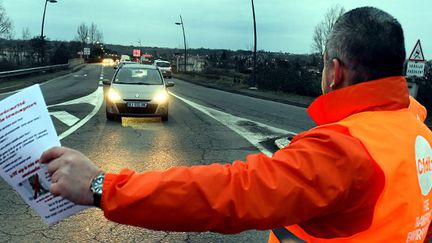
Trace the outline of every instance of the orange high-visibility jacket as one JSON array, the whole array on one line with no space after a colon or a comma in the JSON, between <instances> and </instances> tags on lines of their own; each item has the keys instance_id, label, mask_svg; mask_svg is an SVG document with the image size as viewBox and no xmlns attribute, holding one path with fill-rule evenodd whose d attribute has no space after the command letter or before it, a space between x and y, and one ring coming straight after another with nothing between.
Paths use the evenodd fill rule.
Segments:
<instances>
[{"instance_id":1,"label":"orange high-visibility jacket","mask_svg":"<svg viewBox=\"0 0 432 243\"><path fill-rule=\"evenodd\" d=\"M425 107L419 103L416 99L411 96L410 97L409 96L410 100L409 110L413 112L420 121L424 122L427 116L427 111Z\"/></svg>"},{"instance_id":2,"label":"orange high-visibility jacket","mask_svg":"<svg viewBox=\"0 0 432 243\"><path fill-rule=\"evenodd\" d=\"M407 86L403 77L393 77L359 84L331 92L320 97L308 110L319 126L296 136L289 146L278 151L270 158L262 154L249 155L246 162L236 161L232 164L215 164L203 166L178 167L167 170L138 173L125 169L119 174L108 173L105 177L101 206L107 218L117 222L158 230L175 231L212 231L224 233L234 233L250 229L271 229L294 225L290 228L301 237L311 240L321 238L336 239L360 236L372 242L377 234L390 237L384 239L416 238L418 231L428 227L430 220L420 207L427 209L428 205L425 201L430 197L430 192L423 196L428 180L424 181L418 171L429 175L430 165L427 149L423 149L417 164L415 155L418 135L419 147L425 148L432 143L432 133L408 110L409 100ZM270 242L276 239L271 233Z\"/></svg>"}]
</instances>

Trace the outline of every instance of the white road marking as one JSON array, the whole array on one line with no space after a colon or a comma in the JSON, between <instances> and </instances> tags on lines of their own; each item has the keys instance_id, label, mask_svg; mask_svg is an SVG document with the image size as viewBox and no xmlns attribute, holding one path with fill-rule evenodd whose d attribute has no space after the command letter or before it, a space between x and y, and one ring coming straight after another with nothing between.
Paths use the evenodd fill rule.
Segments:
<instances>
[{"instance_id":1,"label":"white road marking","mask_svg":"<svg viewBox=\"0 0 432 243\"><path fill-rule=\"evenodd\" d=\"M60 141L61 140L65 138L74 132L86 123L94 116L95 116L101 107L103 103L103 87L98 87L98 89L92 93L86 96L76 99L61 103L53 105L48 106L48 107L52 107L68 105L80 104L85 103L90 104L94 106L94 108L91 113L90 113L84 118L71 127L67 130L61 134L59 136Z\"/></svg>"},{"instance_id":2,"label":"white road marking","mask_svg":"<svg viewBox=\"0 0 432 243\"><path fill-rule=\"evenodd\" d=\"M80 121L78 120L80 119L71 114L65 111L56 111L54 112L50 112L50 115L52 115L62 122L63 123L70 127L71 126L73 126L76 122Z\"/></svg>"},{"instance_id":3,"label":"white road marking","mask_svg":"<svg viewBox=\"0 0 432 243\"><path fill-rule=\"evenodd\" d=\"M59 114L63 112L50 112L50 114L54 116L61 121L67 125L71 127L63 133L59 135L59 139L61 140L65 138L74 132L90 120L94 116L95 116L101 107L103 103L103 87L97 87L99 88L89 95L65 102L48 106L48 108L53 107L59 106L79 104L86 103L94 106L94 108L91 113L90 113L84 118L78 122L73 118L79 119L72 115L66 112L63 114ZM47 81L40 84L40 85L44 85L73 74L66 74ZM17 90L1 93L0 95L11 94L21 91L21 90ZM87 74L83 74L84 77L88 76ZM72 76L76 78L76 74ZM102 84L102 82L99 83Z\"/></svg>"},{"instance_id":4,"label":"white road marking","mask_svg":"<svg viewBox=\"0 0 432 243\"><path fill-rule=\"evenodd\" d=\"M168 92L173 96L189 105L194 108L213 118L243 137L262 152L268 156L272 156L272 152L265 148L261 143L262 142L272 138L289 134L296 135L296 133L278 128L267 125L259 122L253 121L249 119L239 117L211 108L201 105L181 97L171 92ZM254 130L247 128L253 126ZM260 130L265 132L259 133Z\"/></svg>"}]
</instances>

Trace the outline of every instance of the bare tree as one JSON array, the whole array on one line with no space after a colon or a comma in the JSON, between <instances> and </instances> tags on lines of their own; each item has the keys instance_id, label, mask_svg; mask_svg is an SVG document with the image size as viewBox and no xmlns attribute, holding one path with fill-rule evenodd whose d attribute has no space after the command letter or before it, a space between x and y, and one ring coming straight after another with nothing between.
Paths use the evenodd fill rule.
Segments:
<instances>
[{"instance_id":1,"label":"bare tree","mask_svg":"<svg viewBox=\"0 0 432 243\"><path fill-rule=\"evenodd\" d=\"M98 42L103 42L103 33L99 30L97 30L95 34L95 41Z\"/></svg>"},{"instance_id":2,"label":"bare tree","mask_svg":"<svg viewBox=\"0 0 432 243\"><path fill-rule=\"evenodd\" d=\"M22 40L29 40L31 37L31 35L29 27L26 27L22 29Z\"/></svg>"},{"instance_id":3,"label":"bare tree","mask_svg":"<svg viewBox=\"0 0 432 243\"><path fill-rule=\"evenodd\" d=\"M91 44L95 44L97 42L102 42L103 38L103 33L99 30L97 25L96 24L92 22L89 28L88 29L88 33L89 41Z\"/></svg>"},{"instance_id":4,"label":"bare tree","mask_svg":"<svg viewBox=\"0 0 432 243\"><path fill-rule=\"evenodd\" d=\"M89 39L90 43L94 44L96 42L95 38L97 30L97 26L92 22L89 28Z\"/></svg>"},{"instance_id":5,"label":"bare tree","mask_svg":"<svg viewBox=\"0 0 432 243\"><path fill-rule=\"evenodd\" d=\"M335 23L339 17L345 13L345 9L342 6L338 5L333 5L325 14L323 20L315 26L313 38L312 50L316 53L323 54L327 40L332 29Z\"/></svg>"},{"instance_id":6,"label":"bare tree","mask_svg":"<svg viewBox=\"0 0 432 243\"><path fill-rule=\"evenodd\" d=\"M4 37L5 38L9 40L13 40L15 37L15 32L13 28L13 26L10 30Z\"/></svg>"},{"instance_id":7,"label":"bare tree","mask_svg":"<svg viewBox=\"0 0 432 243\"><path fill-rule=\"evenodd\" d=\"M78 41L82 43L87 43L87 41L89 37L89 30L88 26L84 23L82 23L78 26L77 31L77 36L74 38Z\"/></svg>"},{"instance_id":8,"label":"bare tree","mask_svg":"<svg viewBox=\"0 0 432 243\"><path fill-rule=\"evenodd\" d=\"M0 37L6 38L10 39L9 38L13 37L13 26L11 20L7 17L5 8L2 6L2 2L0 0Z\"/></svg>"}]
</instances>

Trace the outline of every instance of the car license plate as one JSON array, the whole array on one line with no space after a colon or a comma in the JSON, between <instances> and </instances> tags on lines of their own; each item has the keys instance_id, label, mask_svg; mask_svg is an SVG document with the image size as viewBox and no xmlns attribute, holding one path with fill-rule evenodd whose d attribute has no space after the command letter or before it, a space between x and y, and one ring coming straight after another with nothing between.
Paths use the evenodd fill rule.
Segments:
<instances>
[{"instance_id":1,"label":"car license plate","mask_svg":"<svg viewBox=\"0 0 432 243\"><path fill-rule=\"evenodd\" d=\"M147 102L127 102L127 107L136 108L143 108L147 107Z\"/></svg>"}]
</instances>

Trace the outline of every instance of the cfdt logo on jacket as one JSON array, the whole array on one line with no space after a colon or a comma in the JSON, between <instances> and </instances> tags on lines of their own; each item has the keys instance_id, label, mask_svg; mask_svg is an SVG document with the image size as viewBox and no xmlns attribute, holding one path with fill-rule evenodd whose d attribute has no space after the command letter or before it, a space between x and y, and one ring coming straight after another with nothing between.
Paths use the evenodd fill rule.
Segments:
<instances>
[{"instance_id":1,"label":"cfdt logo on jacket","mask_svg":"<svg viewBox=\"0 0 432 243\"><path fill-rule=\"evenodd\" d=\"M425 138L421 136L417 136L415 146L416 163L417 167L418 178L421 190L422 195L428 195L432 187L432 148L428 142Z\"/></svg>"}]
</instances>

